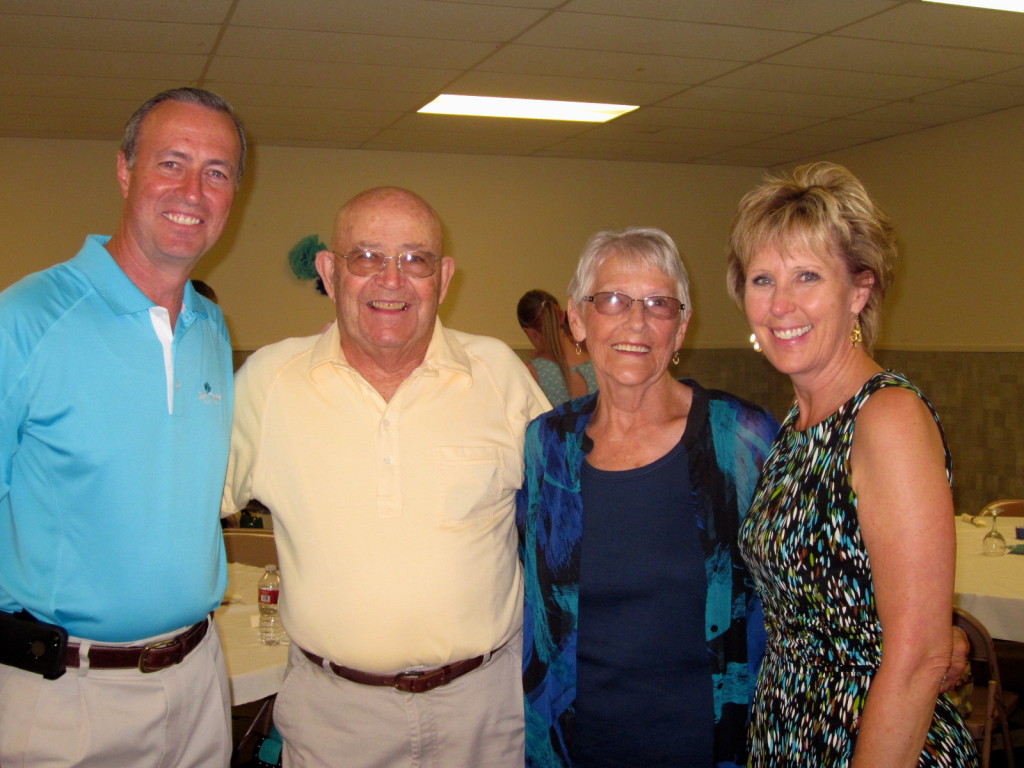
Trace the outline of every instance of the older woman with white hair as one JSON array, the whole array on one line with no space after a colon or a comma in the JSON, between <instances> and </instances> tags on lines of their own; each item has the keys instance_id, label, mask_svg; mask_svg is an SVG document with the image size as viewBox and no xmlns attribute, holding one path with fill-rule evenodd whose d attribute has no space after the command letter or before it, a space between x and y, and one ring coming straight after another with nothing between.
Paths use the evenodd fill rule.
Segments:
<instances>
[{"instance_id":1,"label":"older woman with white hair","mask_svg":"<svg viewBox=\"0 0 1024 768\"><path fill-rule=\"evenodd\" d=\"M764 640L760 608L737 548L737 532L778 424L768 412L726 393L705 389L692 379L675 380L668 371L684 340L691 309L687 274L671 238L655 228L600 232L587 243L571 283L568 311L574 337L588 343L600 391L560 406L530 423L526 439L526 474L516 507L525 577L524 662L527 766L723 766L744 764L748 710Z\"/></svg>"}]
</instances>

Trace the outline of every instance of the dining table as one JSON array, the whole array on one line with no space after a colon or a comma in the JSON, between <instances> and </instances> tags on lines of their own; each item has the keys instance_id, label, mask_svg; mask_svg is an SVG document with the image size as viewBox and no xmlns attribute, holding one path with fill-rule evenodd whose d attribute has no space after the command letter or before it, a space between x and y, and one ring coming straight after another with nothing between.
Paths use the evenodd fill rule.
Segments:
<instances>
[{"instance_id":1,"label":"dining table","mask_svg":"<svg viewBox=\"0 0 1024 768\"><path fill-rule=\"evenodd\" d=\"M233 706L260 700L276 693L284 680L289 645L287 641L277 645L262 645L258 636L258 582L264 568L235 562L228 562L228 584L222 604L216 610L214 616L225 657Z\"/></svg>"},{"instance_id":2,"label":"dining table","mask_svg":"<svg viewBox=\"0 0 1024 768\"><path fill-rule=\"evenodd\" d=\"M973 615L983 623L993 638L1024 643L1024 541L1015 538L1016 526L1024 526L1024 518L997 519L996 526L1006 541L1007 551L1001 555L983 555L982 540L991 527L991 518L978 518L984 525L976 525L969 516L961 515L956 521L957 548L954 605ZM1019 547L1022 553L1017 555L1013 550Z\"/></svg>"}]
</instances>

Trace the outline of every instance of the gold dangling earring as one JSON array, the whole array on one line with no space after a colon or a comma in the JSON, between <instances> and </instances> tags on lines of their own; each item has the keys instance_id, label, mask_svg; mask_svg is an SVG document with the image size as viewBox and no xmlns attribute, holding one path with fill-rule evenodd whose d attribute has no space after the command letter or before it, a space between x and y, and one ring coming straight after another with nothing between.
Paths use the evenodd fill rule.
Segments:
<instances>
[{"instance_id":1,"label":"gold dangling earring","mask_svg":"<svg viewBox=\"0 0 1024 768\"><path fill-rule=\"evenodd\" d=\"M582 352L581 346L580 346L579 342L575 342L575 353L577 356L581 356Z\"/></svg>"},{"instance_id":2,"label":"gold dangling earring","mask_svg":"<svg viewBox=\"0 0 1024 768\"><path fill-rule=\"evenodd\" d=\"M676 350L671 360L672 364L674 365L678 365L680 361L680 357L679 350Z\"/></svg>"},{"instance_id":3,"label":"gold dangling earring","mask_svg":"<svg viewBox=\"0 0 1024 768\"><path fill-rule=\"evenodd\" d=\"M852 345L855 349L863 341L863 337L859 317L859 315L855 321L855 325L850 335Z\"/></svg>"},{"instance_id":4,"label":"gold dangling earring","mask_svg":"<svg viewBox=\"0 0 1024 768\"><path fill-rule=\"evenodd\" d=\"M757 340L756 334L752 333L749 338L749 340L755 352L760 352L763 350Z\"/></svg>"}]
</instances>

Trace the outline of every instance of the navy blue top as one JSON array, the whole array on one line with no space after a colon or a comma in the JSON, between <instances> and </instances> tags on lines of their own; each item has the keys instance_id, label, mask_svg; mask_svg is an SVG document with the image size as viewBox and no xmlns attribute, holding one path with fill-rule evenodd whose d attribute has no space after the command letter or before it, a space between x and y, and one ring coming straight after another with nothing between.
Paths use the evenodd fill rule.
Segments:
<instances>
[{"instance_id":1,"label":"navy blue top","mask_svg":"<svg viewBox=\"0 0 1024 768\"><path fill-rule=\"evenodd\" d=\"M577 709L574 765L585 768L639 766L650 768L711 765L714 709L704 624L707 589L705 561L691 503L687 453L682 440L671 452L646 467L624 471L601 471L584 462L581 474L582 500L586 510L581 547Z\"/></svg>"}]
</instances>

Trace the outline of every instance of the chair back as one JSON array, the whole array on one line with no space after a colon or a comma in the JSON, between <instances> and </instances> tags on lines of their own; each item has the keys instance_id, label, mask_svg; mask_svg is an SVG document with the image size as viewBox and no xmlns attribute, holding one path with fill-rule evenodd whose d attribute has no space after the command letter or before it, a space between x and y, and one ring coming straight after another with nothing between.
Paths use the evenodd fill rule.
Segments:
<instances>
[{"instance_id":1,"label":"chair back","mask_svg":"<svg viewBox=\"0 0 1024 768\"><path fill-rule=\"evenodd\" d=\"M273 532L256 529L224 529L224 541L228 562L234 562L262 567L268 564L278 564L275 540Z\"/></svg>"},{"instance_id":2,"label":"chair back","mask_svg":"<svg viewBox=\"0 0 1024 768\"><path fill-rule=\"evenodd\" d=\"M989 680L994 680L998 687L1002 686L994 643L985 626L971 614L961 609L954 607L953 623L966 633L970 647L968 656L971 666L972 674L976 681L983 685Z\"/></svg>"},{"instance_id":3,"label":"chair back","mask_svg":"<svg viewBox=\"0 0 1024 768\"><path fill-rule=\"evenodd\" d=\"M995 644L985 626L969 612L953 607L953 623L966 633L970 647L968 655L973 686L969 691L969 714L965 715L965 725L974 738L981 741L982 768L990 768L993 732L998 728L1002 733L1007 765L1011 768L1015 765L1012 749L1012 740L1007 716L1017 708L1018 694L1003 690Z\"/></svg>"},{"instance_id":4,"label":"chair back","mask_svg":"<svg viewBox=\"0 0 1024 768\"><path fill-rule=\"evenodd\" d=\"M978 517L994 514L998 514L1003 517L1024 517L1024 499L1003 499L989 502L979 514Z\"/></svg>"}]
</instances>

